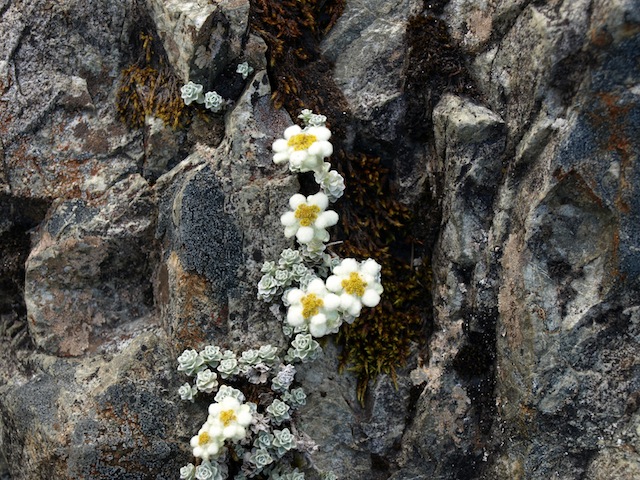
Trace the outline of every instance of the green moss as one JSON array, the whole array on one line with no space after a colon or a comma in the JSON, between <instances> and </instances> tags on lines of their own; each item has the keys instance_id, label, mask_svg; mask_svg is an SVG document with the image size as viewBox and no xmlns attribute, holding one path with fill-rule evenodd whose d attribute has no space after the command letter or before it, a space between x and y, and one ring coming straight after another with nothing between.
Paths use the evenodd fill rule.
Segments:
<instances>
[{"instance_id":1,"label":"green moss","mask_svg":"<svg viewBox=\"0 0 640 480\"><path fill-rule=\"evenodd\" d=\"M385 290L380 304L374 309L364 310L362 315L351 325L345 325L338 334L338 341L343 346L342 365L355 372L358 377L358 398L363 403L369 383L381 373L389 373L395 378L395 369L406 362L412 342L422 342L426 337L425 328L430 321L431 299L430 295L431 285L430 263L427 258L422 258L418 268L413 267L414 259L410 253L420 249L420 242L411 235L413 216L409 210L395 199L390 174L379 158L361 154L338 156L343 171L348 170L350 182L340 209L342 229L344 240L338 251L341 256L362 259L370 257L375 258L382 266L382 279Z\"/></svg>"},{"instance_id":2,"label":"green moss","mask_svg":"<svg viewBox=\"0 0 640 480\"><path fill-rule=\"evenodd\" d=\"M180 93L181 84L179 80L167 65L163 55L157 52L162 50L153 36L145 31L140 31L134 46L138 51L138 58L130 65L122 71L121 84L116 97L117 110L121 120L132 128L140 128L144 126L146 115L152 115L163 120L168 125L175 129L186 123L185 106Z\"/></svg>"}]
</instances>

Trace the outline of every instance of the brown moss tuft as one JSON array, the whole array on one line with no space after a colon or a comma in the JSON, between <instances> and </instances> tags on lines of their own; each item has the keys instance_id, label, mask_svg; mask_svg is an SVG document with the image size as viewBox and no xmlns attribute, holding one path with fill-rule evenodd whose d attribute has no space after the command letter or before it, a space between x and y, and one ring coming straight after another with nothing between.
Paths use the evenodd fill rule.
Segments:
<instances>
[{"instance_id":1,"label":"brown moss tuft","mask_svg":"<svg viewBox=\"0 0 640 480\"><path fill-rule=\"evenodd\" d=\"M327 84L319 83L328 77L332 67L321 57L319 46L322 36L328 32L343 12L345 0L251 0L251 28L264 39L268 46L268 71L273 90L272 99L277 109L283 106L290 112L301 110L318 101L325 102L314 94L317 88L326 88ZM341 94L335 89L327 100L327 104L335 101Z\"/></svg>"},{"instance_id":2,"label":"brown moss tuft","mask_svg":"<svg viewBox=\"0 0 640 480\"><path fill-rule=\"evenodd\" d=\"M138 47L138 58L128 67L122 71L121 84L116 97L117 109L121 120L132 128L140 128L144 126L146 115L152 115L161 119L172 128L176 129L186 123L185 106L181 97L180 86L180 81L167 65L163 53L156 53L163 50L151 34L143 30L139 32L138 41L133 45Z\"/></svg>"}]
</instances>

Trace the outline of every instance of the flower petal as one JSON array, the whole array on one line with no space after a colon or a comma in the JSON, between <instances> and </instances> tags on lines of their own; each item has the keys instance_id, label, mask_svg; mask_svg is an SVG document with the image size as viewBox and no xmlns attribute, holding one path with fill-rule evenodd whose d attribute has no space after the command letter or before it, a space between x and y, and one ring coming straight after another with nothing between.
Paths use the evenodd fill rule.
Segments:
<instances>
[{"instance_id":1,"label":"flower petal","mask_svg":"<svg viewBox=\"0 0 640 480\"><path fill-rule=\"evenodd\" d=\"M296 235L296 237L300 243L304 243L303 244L311 242L313 240L315 232L313 228L309 227L301 227L297 230Z\"/></svg>"},{"instance_id":2,"label":"flower petal","mask_svg":"<svg viewBox=\"0 0 640 480\"><path fill-rule=\"evenodd\" d=\"M304 318L302 314L303 310L302 306L290 306L287 315L287 321L291 326L296 327L302 325L304 322Z\"/></svg>"},{"instance_id":3,"label":"flower petal","mask_svg":"<svg viewBox=\"0 0 640 480\"><path fill-rule=\"evenodd\" d=\"M341 301L339 296L331 293L325 295L323 299L324 305L325 310L335 310L339 308L340 306Z\"/></svg>"},{"instance_id":4,"label":"flower petal","mask_svg":"<svg viewBox=\"0 0 640 480\"><path fill-rule=\"evenodd\" d=\"M296 125L293 125L284 130L284 137L287 141L288 140L293 136L299 134L302 130L300 126Z\"/></svg>"},{"instance_id":5,"label":"flower petal","mask_svg":"<svg viewBox=\"0 0 640 480\"><path fill-rule=\"evenodd\" d=\"M364 294L361 298L362 304L368 307L375 307L380 301L380 295L373 290L368 288Z\"/></svg>"},{"instance_id":6,"label":"flower petal","mask_svg":"<svg viewBox=\"0 0 640 480\"><path fill-rule=\"evenodd\" d=\"M282 153L277 153L273 155L272 159L275 164L282 164L289 161L289 154L286 152L280 152Z\"/></svg>"},{"instance_id":7,"label":"flower petal","mask_svg":"<svg viewBox=\"0 0 640 480\"><path fill-rule=\"evenodd\" d=\"M303 296L304 296L304 292L300 289L295 288L290 290L287 294L287 301L291 304L299 303Z\"/></svg>"},{"instance_id":8,"label":"flower petal","mask_svg":"<svg viewBox=\"0 0 640 480\"><path fill-rule=\"evenodd\" d=\"M285 227L284 234L286 238L290 238L294 236L297 232L299 227L298 226L297 224L295 225Z\"/></svg>"},{"instance_id":9,"label":"flower petal","mask_svg":"<svg viewBox=\"0 0 640 480\"><path fill-rule=\"evenodd\" d=\"M319 157L320 159L328 157L333 153L333 148L331 142L321 141L317 141L312 144L308 149L309 154L315 156Z\"/></svg>"},{"instance_id":10,"label":"flower petal","mask_svg":"<svg viewBox=\"0 0 640 480\"><path fill-rule=\"evenodd\" d=\"M381 269L381 265L376 262L375 260L371 259L367 259L366 261L362 263L361 267L360 267L362 271L367 273L375 277L376 275L380 273Z\"/></svg>"},{"instance_id":11,"label":"flower petal","mask_svg":"<svg viewBox=\"0 0 640 480\"><path fill-rule=\"evenodd\" d=\"M312 204L317 206L324 211L328 206L329 202L328 198L326 194L322 192L318 192L317 194L311 195L307 197L307 203Z\"/></svg>"},{"instance_id":12,"label":"flower petal","mask_svg":"<svg viewBox=\"0 0 640 480\"><path fill-rule=\"evenodd\" d=\"M336 275L332 275L327 278L327 279L325 283L328 290L335 293L342 291L341 279Z\"/></svg>"},{"instance_id":13,"label":"flower petal","mask_svg":"<svg viewBox=\"0 0 640 480\"><path fill-rule=\"evenodd\" d=\"M291 163L299 168L307 158L308 154L306 150L298 150L300 151L295 151L291 153L289 158Z\"/></svg>"},{"instance_id":14,"label":"flower petal","mask_svg":"<svg viewBox=\"0 0 640 480\"><path fill-rule=\"evenodd\" d=\"M318 140L323 141L328 141L331 136L331 132L328 128L320 126L315 126L317 127L311 127L308 129L308 133L315 136Z\"/></svg>"},{"instance_id":15,"label":"flower petal","mask_svg":"<svg viewBox=\"0 0 640 480\"><path fill-rule=\"evenodd\" d=\"M345 311L348 311L354 303L355 299L353 296L346 293L344 293L340 295L340 308Z\"/></svg>"},{"instance_id":16,"label":"flower petal","mask_svg":"<svg viewBox=\"0 0 640 480\"><path fill-rule=\"evenodd\" d=\"M354 300L351 306L347 309L347 313L354 316L355 317L359 316L361 311L362 305L361 301L354 297L353 296Z\"/></svg>"},{"instance_id":17,"label":"flower petal","mask_svg":"<svg viewBox=\"0 0 640 480\"><path fill-rule=\"evenodd\" d=\"M314 224L317 228L325 228L336 225L339 219L338 215L335 211L330 210L323 212L319 215Z\"/></svg>"},{"instance_id":18,"label":"flower petal","mask_svg":"<svg viewBox=\"0 0 640 480\"><path fill-rule=\"evenodd\" d=\"M278 152L285 152L289 149L287 140L283 139L277 139L277 140L273 142L272 147L273 151Z\"/></svg>"},{"instance_id":19,"label":"flower petal","mask_svg":"<svg viewBox=\"0 0 640 480\"><path fill-rule=\"evenodd\" d=\"M283 225L287 227L293 226L298 224L298 220L296 219L294 211L288 211L281 216L280 220L282 224Z\"/></svg>"},{"instance_id":20,"label":"flower petal","mask_svg":"<svg viewBox=\"0 0 640 480\"><path fill-rule=\"evenodd\" d=\"M319 337L324 336L327 332L327 317L323 314L319 314L314 316L310 319L309 328L310 333L315 337Z\"/></svg>"},{"instance_id":21,"label":"flower petal","mask_svg":"<svg viewBox=\"0 0 640 480\"><path fill-rule=\"evenodd\" d=\"M307 287L307 292L312 293L314 293L324 295L326 292L326 288L324 283L322 279L318 278L316 278L309 283Z\"/></svg>"},{"instance_id":22,"label":"flower petal","mask_svg":"<svg viewBox=\"0 0 640 480\"><path fill-rule=\"evenodd\" d=\"M306 198L301 194L297 193L292 196L289 201L289 206L294 210L296 210L298 206L304 203L306 203Z\"/></svg>"},{"instance_id":23,"label":"flower petal","mask_svg":"<svg viewBox=\"0 0 640 480\"><path fill-rule=\"evenodd\" d=\"M358 263L355 259L347 258L342 260L342 262L338 266L334 267L333 272L338 275L343 276L348 276L352 272L358 272Z\"/></svg>"}]
</instances>

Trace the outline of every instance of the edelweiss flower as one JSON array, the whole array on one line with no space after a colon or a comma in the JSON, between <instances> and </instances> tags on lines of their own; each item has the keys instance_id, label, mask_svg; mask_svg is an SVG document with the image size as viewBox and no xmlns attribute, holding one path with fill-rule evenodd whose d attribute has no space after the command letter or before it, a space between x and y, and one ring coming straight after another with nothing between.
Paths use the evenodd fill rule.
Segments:
<instances>
[{"instance_id":1,"label":"edelweiss flower","mask_svg":"<svg viewBox=\"0 0 640 480\"><path fill-rule=\"evenodd\" d=\"M279 164L284 163L288 161L290 170L296 172L301 172L314 171L321 168L323 164L323 159L329 157L333 152L332 144L328 141L331 136L330 130L323 126L310 126L304 129L296 125L286 128L284 134L284 138L276 140L273 144L272 148L275 153L273 157L274 163Z\"/></svg>"},{"instance_id":2,"label":"edelweiss flower","mask_svg":"<svg viewBox=\"0 0 640 480\"><path fill-rule=\"evenodd\" d=\"M281 222L285 227L285 236L289 238L295 235L298 241L302 244L307 244L311 243L315 240L318 242L325 242L329 240L329 235L325 228L335 225L339 218L337 213L331 210L325 211L328 205L328 198L322 191L305 198L302 194L296 194L291 197L289 203L292 210L282 215Z\"/></svg>"},{"instance_id":3,"label":"edelweiss flower","mask_svg":"<svg viewBox=\"0 0 640 480\"><path fill-rule=\"evenodd\" d=\"M336 333L341 323L340 317L337 310L340 305L340 297L327 291L324 282L317 278L310 282L306 290L296 289L290 290L287 295L287 299L290 304L287 315L287 323L293 327L300 326L304 324L308 324L310 333L315 337L321 337L328 333Z\"/></svg>"},{"instance_id":4,"label":"edelweiss flower","mask_svg":"<svg viewBox=\"0 0 640 480\"><path fill-rule=\"evenodd\" d=\"M340 296L340 309L353 317L359 316L362 306L375 307L379 302L383 288L380 282L380 273L381 267L374 259L369 259L359 264L355 259L347 258L333 268L333 274L326 280L326 288L330 291Z\"/></svg>"},{"instance_id":5,"label":"edelweiss flower","mask_svg":"<svg viewBox=\"0 0 640 480\"><path fill-rule=\"evenodd\" d=\"M207 460L219 454L224 442L224 438L221 438L217 433L211 431L211 426L207 420L201 428L196 436L192 437L190 444L193 449L193 456Z\"/></svg>"},{"instance_id":6,"label":"edelweiss flower","mask_svg":"<svg viewBox=\"0 0 640 480\"><path fill-rule=\"evenodd\" d=\"M209 416L206 423L209 425L209 432L212 432L224 440L229 439L236 441L243 439L246 434L246 427L252 422L252 417L249 405L241 404L235 397L227 396L220 401L209 406Z\"/></svg>"}]
</instances>

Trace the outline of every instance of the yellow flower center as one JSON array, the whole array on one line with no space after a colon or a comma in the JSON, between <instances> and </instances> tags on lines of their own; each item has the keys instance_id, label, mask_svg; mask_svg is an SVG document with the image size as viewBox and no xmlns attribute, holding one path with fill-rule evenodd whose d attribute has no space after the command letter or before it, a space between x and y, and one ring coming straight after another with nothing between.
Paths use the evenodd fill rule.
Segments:
<instances>
[{"instance_id":1,"label":"yellow flower center","mask_svg":"<svg viewBox=\"0 0 640 480\"><path fill-rule=\"evenodd\" d=\"M294 135L288 140L287 145L297 151L305 150L309 148L317 139L317 137L313 135L304 133L299 133L301 134Z\"/></svg>"},{"instance_id":2,"label":"yellow flower center","mask_svg":"<svg viewBox=\"0 0 640 480\"><path fill-rule=\"evenodd\" d=\"M303 310L302 314L304 318L309 318L318 314L320 309L324 304L323 300L316 295L312 293L305 296L301 299L301 303L303 307Z\"/></svg>"},{"instance_id":3,"label":"yellow flower center","mask_svg":"<svg viewBox=\"0 0 640 480\"><path fill-rule=\"evenodd\" d=\"M233 421L237 420L237 418L234 411L232 410L225 410L227 411L222 411L220 414L220 419L225 427L226 427Z\"/></svg>"},{"instance_id":4,"label":"yellow flower center","mask_svg":"<svg viewBox=\"0 0 640 480\"><path fill-rule=\"evenodd\" d=\"M210 442L211 438L209 434L206 432L201 432L198 437L198 441L199 445L204 445Z\"/></svg>"},{"instance_id":5,"label":"yellow flower center","mask_svg":"<svg viewBox=\"0 0 640 480\"><path fill-rule=\"evenodd\" d=\"M299 221L300 225L306 227L311 226L318 216L320 212L320 208L316 205L310 205L302 204L297 207L295 214L295 218Z\"/></svg>"},{"instance_id":6,"label":"yellow flower center","mask_svg":"<svg viewBox=\"0 0 640 480\"><path fill-rule=\"evenodd\" d=\"M351 272L349 278L342 280L341 284L343 288L348 294L352 295L356 295L362 297L364 294L367 283L363 281L360 275L356 272Z\"/></svg>"}]
</instances>

